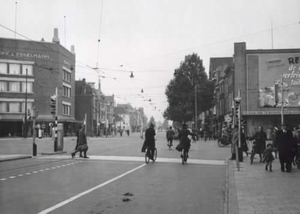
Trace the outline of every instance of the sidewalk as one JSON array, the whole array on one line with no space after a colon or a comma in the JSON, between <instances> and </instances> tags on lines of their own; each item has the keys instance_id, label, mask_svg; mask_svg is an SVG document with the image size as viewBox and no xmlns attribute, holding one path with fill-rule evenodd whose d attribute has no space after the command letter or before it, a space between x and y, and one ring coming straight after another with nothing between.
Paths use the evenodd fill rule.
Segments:
<instances>
[{"instance_id":1,"label":"sidewalk","mask_svg":"<svg viewBox=\"0 0 300 214\"><path fill-rule=\"evenodd\" d=\"M232 214L236 213L243 214L300 214L300 169L293 165L292 173L282 172L281 173L279 160L277 158L273 163L273 172L265 171L265 163L259 163L259 158L257 154L252 165L250 163L249 157L245 156L243 162L240 163L240 168L239 172L236 166L236 161L229 160L229 184L228 213Z\"/></svg>"}]
</instances>

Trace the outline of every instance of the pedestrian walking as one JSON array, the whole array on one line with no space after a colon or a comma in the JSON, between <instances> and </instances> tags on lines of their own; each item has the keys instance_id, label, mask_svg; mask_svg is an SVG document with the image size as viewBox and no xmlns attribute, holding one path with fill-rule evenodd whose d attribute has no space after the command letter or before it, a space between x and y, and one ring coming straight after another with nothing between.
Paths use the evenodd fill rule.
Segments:
<instances>
[{"instance_id":1,"label":"pedestrian walking","mask_svg":"<svg viewBox=\"0 0 300 214\"><path fill-rule=\"evenodd\" d=\"M148 147L149 155L150 153L149 157L152 161L153 159L154 152L155 146L155 137L156 133L154 128L154 124L152 123L150 123L149 127L145 132L145 140L142 148L142 152L146 152L145 151Z\"/></svg>"},{"instance_id":2,"label":"pedestrian walking","mask_svg":"<svg viewBox=\"0 0 300 214\"><path fill-rule=\"evenodd\" d=\"M80 130L82 127L82 125L80 125L79 128L76 133L77 138L76 141L76 146L74 151L76 151L78 147L79 143L79 134ZM79 157L84 157L82 155L82 151L80 151L80 153Z\"/></svg>"},{"instance_id":3,"label":"pedestrian walking","mask_svg":"<svg viewBox=\"0 0 300 214\"><path fill-rule=\"evenodd\" d=\"M231 141L232 142L231 145L231 156L230 160L235 160L236 158L236 146L238 146L239 136L238 130L238 126L236 125L235 125L231 135L232 136Z\"/></svg>"},{"instance_id":4,"label":"pedestrian walking","mask_svg":"<svg viewBox=\"0 0 300 214\"><path fill-rule=\"evenodd\" d=\"M257 147L257 153L258 153L260 158L260 162L262 162L262 155L266 148L266 142L267 136L265 132L264 131L262 126L260 126L254 136L254 140Z\"/></svg>"},{"instance_id":5,"label":"pedestrian walking","mask_svg":"<svg viewBox=\"0 0 300 214\"><path fill-rule=\"evenodd\" d=\"M282 129L277 132L276 141L276 146L278 150L280 163L281 167L281 171L283 172L286 170L287 172L291 172L291 167L294 143L293 135L291 131L287 129L287 125L286 124L282 124L281 128Z\"/></svg>"},{"instance_id":6,"label":"pedestrian walking","mask_svg":"<svg viewBox=\"0 0 300 214\"><path fill-rule=\"evenodd\" d=\"M86 153L87 153L88 148L86 135L85 132L85 125L84 123L81 127L81 128L79 132L79 136L77 149L73 152L71 154L72 158L74 158L77 152L81 152L80 151L84 153L83 159L84 158L89 158Z\"/></svg>"},{"instance_id":7,"label":"pedestrian walking","mask_svg":"<svg viewBox=\"0 0 300 214\"><path fill-rule=\"evenodd\" d=\"M263 162L266 163L265 170L268 171L268 167L269 167L269 171L272 172L272 162L274 161L274 157L272 151L273 153L273 147L271 143L269 143L263 154Z\"/></svg>"},{"instance_id":8,"label":"pedestrian walking","mask_svg":"<svg viewBox=\"0 0 300 214\"><path fill-rule=\"evenodd\" d=\"M241 132L241 139L242 151L246 153L247 157L248 155L248 149L249 151L246 139L244 127L242 127Z\"/></svg>"},{"instance_id":9,"label":"pedestrian walking","mask_svg":"<svg viewBox=\"0 0 300 214\"><path fill-rule=\"evenodd\" d=\"M272 137L272 142L273 152L275 153L275 157L277 160L278 155L278 151L276 145L276 138L278 130L278 128L276 127L273 128Z\"/></svg>"}]
</instances>

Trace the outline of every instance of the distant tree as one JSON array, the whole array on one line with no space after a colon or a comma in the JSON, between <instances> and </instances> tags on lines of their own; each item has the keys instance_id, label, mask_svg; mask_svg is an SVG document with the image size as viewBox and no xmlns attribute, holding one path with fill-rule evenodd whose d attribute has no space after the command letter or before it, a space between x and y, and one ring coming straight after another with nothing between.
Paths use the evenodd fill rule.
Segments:
<instances>
[{"instance_id":1,"label":"distant tree","mask_svg":"<svg viewBox=\"0 0 300 214\"><path fill-rule=\"evenodd\" d=\"M202 61L197 54L193 53L192 55L187 55L184 61L180 63L179 68L175 69L174 77L169 83L165 91L168 101L168 106L163 115L166 119L185 123L185 122L194 120L195 116L195 88L196 86L197 106L197 111L198 115L203 111L207 110L211 108L213 104L213 98L214 84L208 78Z\"/></svg>"},{"instance_id":2,"label":"distant tree","mask_svg":"<svg viewBox=\"0 0 300 214\"><path fill-rule=\"evenodd\" d=\"M164 129L168 129L169 128L169 124L167 119L165 119L162 124L162 128Z\"/></svg>"}]
</instances>

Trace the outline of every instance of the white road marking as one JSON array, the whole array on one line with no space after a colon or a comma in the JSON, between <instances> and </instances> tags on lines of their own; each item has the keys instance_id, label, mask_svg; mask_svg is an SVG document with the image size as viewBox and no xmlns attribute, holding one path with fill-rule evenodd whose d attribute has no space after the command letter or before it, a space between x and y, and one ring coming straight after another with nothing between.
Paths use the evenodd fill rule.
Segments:
<instances>
[{"instance_id":1,"label":"white road marking","mask_svg":"<svg viewBox=\"0 0 300 214\"><path fill-rule=\"evenodd\" d=\"M89 159L92 160L100 160L119 161L127 161L144 162L145 160L145 158L144 157L124 156L93 156L91 155ZM226 165L226 161L224 160L211 160L195 159L189 158L187 162L188 163L195 164L214 165ZM176 158L163 158L157 157L157 158L156 162L161 163L181 163L181 159L180 157ZM68 157L61 155L56 155L58 156L44 157L40 157L38 158L47 159L65 159ZM70 164L74 164L76 163L72 163Z\"/></svg>"},{"instance_id":2,"label":"white road marking","mask_svg":"<svg viewBox=\"0 0 300 214\"><path fill-rule=\"evenodd\" d=\"M125 176L145 166L147 164L143 164L139 166L120 175L94 187L76 195L70 198L44 210L38 213L39 214L46 214L55 210L77 199L92 192L93 191L102 187L108 184Z\"/></svg>"},{"instance_id":3,"label":"white road marking","mask_svg":"<svg viewBox=\"0 0 300 214\"><path fill-rule=\"evenodd\" d=\"M42 169L41 169L37 171L32 171L31 173L29 172L24 174L20 174L16 176L11 176L8 178L12 179L17 177L21 177L25 175L35 174L39 172L47 171L52 169L61 168L59 167L68 166L66 165L60 165L62 166L51 167L51 169L50 168ZM8 179L7 178L4 178L0 179L0 181L4 181ZM74 162L69 165L71 165L76 163L80 163L82 161L77 161L79 162Z\"/></svg>"}]
</instances>

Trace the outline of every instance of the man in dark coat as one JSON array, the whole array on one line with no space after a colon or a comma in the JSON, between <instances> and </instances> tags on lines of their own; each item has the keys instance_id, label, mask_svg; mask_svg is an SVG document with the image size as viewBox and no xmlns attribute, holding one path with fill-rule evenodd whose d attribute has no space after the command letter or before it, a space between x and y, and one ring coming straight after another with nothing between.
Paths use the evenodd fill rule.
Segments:
<instances>
[{"instance_id":1,"label":"man in dark coat","mask_svg":"<svg viewBox=\"0 0 300 214\"><path fill-rule=\"evenodd\" d=\"M276 146L278 150L280 163L281 165L281 171L285 171L285 168L287 172L291 172L291 167L293 151L294 141L292 132L289 130L287 130L287 126L284 124L282 124L281 128L282 129L278 131L276 137Z\"/></svg>"},{"instance_id":2,"label":"man in dark coat","mask_svg":"<svg viewBox=\"0 0 300 214\"><path fill-rule=\"evenodd\" d=\"M267 136L263 129L264 128L260 126L258 130L259 131L255 133L254 138L255 143L257 147L257 149L256 153L258 153L260 157L260 162L262 162L262 155L266 148L266 142Z\"/></svg>"}]
</instances>

